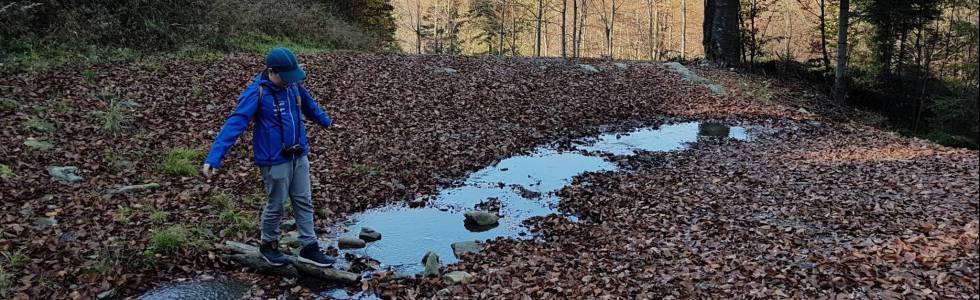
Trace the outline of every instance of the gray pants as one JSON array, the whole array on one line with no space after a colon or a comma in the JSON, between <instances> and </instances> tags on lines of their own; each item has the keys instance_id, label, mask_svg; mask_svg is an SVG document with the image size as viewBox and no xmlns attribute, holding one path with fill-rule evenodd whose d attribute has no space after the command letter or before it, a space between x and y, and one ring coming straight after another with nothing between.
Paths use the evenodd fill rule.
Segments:
<instances>
[{"instance_id":1,"label":"gray pants","mask_svg":"<svg viewBox=\"0 0 980 300\"><path fill-rule=\"evenodd\" d=\"M279 165L259 167L267 195L267 203L262 213L261 236L262 241L278 241L280 237L280 224L283 212L283 203L287 198L291 200L293 214L299 234L299 239L303 247L317 241L314 225L314 212L311 199L310 165L308 158L304 156Z\"/></svg>"}]
</instances>

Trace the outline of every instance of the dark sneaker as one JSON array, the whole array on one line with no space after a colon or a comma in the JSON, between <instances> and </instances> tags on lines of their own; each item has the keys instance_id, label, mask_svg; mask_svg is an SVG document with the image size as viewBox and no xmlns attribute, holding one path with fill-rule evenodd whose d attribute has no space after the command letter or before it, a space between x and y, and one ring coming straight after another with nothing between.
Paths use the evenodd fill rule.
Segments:
<instances>
[{"instance_id":1,"label":"dark sneaker","mask_svg":"<svg viewBox=\"0 0 980 300\"><path fill-rule=\"evenodd\" d=\"M302 248L300 252L298 260L301 262L311 264L320 267L330 267L335 263L335 259L324 254L320 250L318 243L314 242Z\"/></svg>"},{"instance_id":2,"label":"dark sneaker","mask_svg":"<svg viewBox=\"0 0 980 300\"><path fill-rule=\"evenodd\" d=\"M260 252L262 256L270 265L277 266L282 266L288 263L289 261L285 255L278 249L278 241L272 241L270 242L264 242L259 248Z\"/></svg>"}]
</instances>

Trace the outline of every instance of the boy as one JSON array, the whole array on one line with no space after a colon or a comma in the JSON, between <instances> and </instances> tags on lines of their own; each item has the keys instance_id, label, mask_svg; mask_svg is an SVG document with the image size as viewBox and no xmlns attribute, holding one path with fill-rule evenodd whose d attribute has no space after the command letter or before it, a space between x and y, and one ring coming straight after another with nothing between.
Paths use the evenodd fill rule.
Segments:
<instances>
[{"instance_id":1,"label":"boy","mask_svg":"<svg viewBox=\"0 0 980 300\"><path fill-rule=\"evenodd\" d=\"M277 48L270 51L266 58L266 67L243 92L234 111L227 119L215 140L202 168L203 176L210 178L219 167L222 159L251 121L255 121L253 136L254 157L264 183L268 201L262 213L260 251L266 262L278 267L289 262L286 256L279 250L278 241L280 237L279 228L285 199L291 198L294 218L300 235L301 248L298 261L322 267L331 266L336 260L320 252L314 227L314 212L311 199L310 166L307 157L308 150L307 139L302 117L306 117L323 127L329 127L332 121L319 107L307 90L300 84L306 77L294 54L287 48Z\"/></svg>"}]
</instances>

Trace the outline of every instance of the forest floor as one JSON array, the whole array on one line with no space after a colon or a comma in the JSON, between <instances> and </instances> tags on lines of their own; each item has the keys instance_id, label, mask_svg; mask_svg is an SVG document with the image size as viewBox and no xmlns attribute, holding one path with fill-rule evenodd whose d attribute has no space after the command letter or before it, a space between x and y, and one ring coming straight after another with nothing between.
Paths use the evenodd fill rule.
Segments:
<instances>
[{"instance_id":1,"label":"forest floor","mask_svg":"<svg viewBox=\"0 0 980 300\"><path fill-rule=\"evenodd\" d=\"M394 55L388 54L329 54L302 57L310 78L305 84L338 126L309 129L314 196L320 229L352 213L429 194L477 169L545 143L596 134L606 125L625 127L668 120L712 120L774 124L777 131L753 142L699 142L683 152L645 153L616 162L629 171L586 174L561 191L561 210L583 216L577 223L555 215L527 222L542 237L531 240L495 240L481 253L467 255L444 271L465 270L475 275L469 284L448 286L439 279L374 277L357 287L381 296L414 297L546 298L865 297L976 298L980 263L978 256L978 152L944 147L864 126L859 113L835 106L807 87L709 68L693 69L727 87L729 96L716 96L703 86L689 83L657 63ZM220 175L209 183L196 174L201 160L240 92L262 66L259 57L229 57L221 60L66 67L37 74L15 74L0 78L0 164L2 211L0 218L0 285L8 298L91 298L107 291L127 298L174 279L228 274L263 287L257 296L312 295L296 282L250 274L225 261L213 245L223 240L256 240L258 213L263 206L258 174L251 161L251 133L246 133L225 159ZM82 180L71 182L53 179L49 166L74 166ZM111 193L124 185L159 184L143 192ZM595 72L577 64L592 64Z\"/></svg>"}]
</instances>

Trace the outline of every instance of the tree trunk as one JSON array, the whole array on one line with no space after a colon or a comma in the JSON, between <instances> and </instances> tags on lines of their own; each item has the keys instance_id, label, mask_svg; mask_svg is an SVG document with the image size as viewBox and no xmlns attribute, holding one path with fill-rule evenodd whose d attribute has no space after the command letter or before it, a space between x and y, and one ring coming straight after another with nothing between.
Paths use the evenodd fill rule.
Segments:
<instances>
[{"instance_id":1,"label":"tree trunk","mask_svg":"<svg viewBox=\"0 0 980 300\"><path fill-rule=\"evenodd\" d=\"M736 66L739 62L740 47L739 34L739 0L707 0L705 3L705 16L703 28L704 32L704 45L706 58L710 61L720 66L727 67Z\"/></svg>"},{"instance_id":2,"label":"tree trunk","mask_svg":"<svg viewBox=\"0 0 980 300\"><path fill-rule=\"evenodd\" d=\"M572 41L573 57L577 58L579 53L578 48L578 1L580 0L573 0L572 29Z\"/></svg>"},{"instance_id":3,"label":"tree trunk","mask_svg":"<svg viewBox=\"0 0 980 300\"><path fill-rule=\"evenodd\" d=\"M541 57L542 25L542 12L543 0L538 0L537 4L536 27L536 37L535 50L534 57Z\"/></svg>"},{"instance_id":4,"label":"tree trunk","mask_svg":"<svg viewBox=\"0 0 980 300\"><path fill-rule=\"evenodd\" d=\"M655 60L655 53L654 46L655 42L654 33L654 29L655 25L654 20L653 4L653 0L647 0L648 27L648 32L647 36L648 38L648 45L649 57L650 61Z\"/></svg>"},{"instance_id":5,"label":"tree trunk","mask_svg":"<svg viewBox=\"0 0 980 300\"><path fill-rule=\"evenodd\" d=\"M416 0L416 4L417 8L416 13L416 28L415 28L417 44L417 54L422 54L422 47L421 40L422 36L421 29L421 20L422 16L421 7L421 0Z\"/></svg>"},{"instance_id":6,"label":"tree trunk","mask_svg":"<svg viewBox=\"0 0 980 300\"><path fill-rule=\"evenodd\" d=\"M686 0L681 0L681 13L682 17L681 18L680 39L680 57L682 61L686 59L686 39L687 19L686 4ZM712 0L705 0L706 3Z\"/></svg>"},{"instance_id":7,"label":"tree trunk","mask_svg":"<svg viewBox=\"0 0 980 300\"><path fill-rule=\"evenodd\" d=\"M821 45L822 57L824 65L825 70L830 70L831 68L829 54L827 46L826 18L826 5L826 0L820 0L819 4L820 6L820 15L819 26L821 37Z\"/></svg>"},{"instance_id":8,"label":"tree trunk","mask_svg":"<svg viewBox=\"0 0 980 300\"><path fill-rule=\"evenodd\" d=\"M507 2L505 0L501 2L500 10L499 27L498 54L498 56L504 56L504 41L506 37L505 31L506 25L505 26L506 14L506 8Z\"/></svg>"},{"instance_id":9,"label":"tree trunk","mask_svg":"<svg viewBox=\"0 0 980 300\"><path fill-rule=\"evenodd\" d=\"M290 263L284 266L274 267L267 263L259 253L258 247L232 241L225 241L223 247L226 249L236 253L236 254L225 256L228 258L259 273L292 278L298 278L302 277L328 283L354 284L360 280L360 274L350 272L331 268L321 268L305 263L299 262L296 256L291 255L287 256Z\"/></svg>"},{"instance_id":10,"label":"tree trunk","mask_svg":"<svg viewBox=\"0 0 980 300\"><path fill-rule=\"evenodd\" d=\"M847 53L848 41L847 43L849 20L849 0L840 0L838 37L837 56L837 65L835 77L834 92L834 98L838 103L843 103L846 98L847 92L847 69Z\"/></svg>"},{"instance_id":11,"label":"tree trunk","mask_svg":"<svg viewBox=\"0 0 980 300\"><path fill-rule=\"evenodd\" d=\"M566 29L567 7L567 0L562 0L561 19L561 54L562 58L567 58L566 44Z\"/></svg>"}]
</instances>

